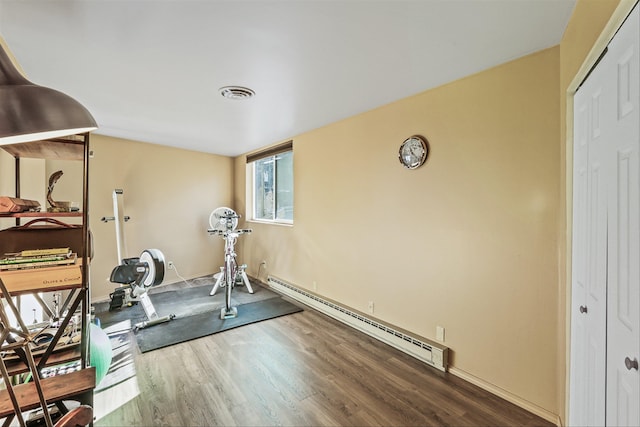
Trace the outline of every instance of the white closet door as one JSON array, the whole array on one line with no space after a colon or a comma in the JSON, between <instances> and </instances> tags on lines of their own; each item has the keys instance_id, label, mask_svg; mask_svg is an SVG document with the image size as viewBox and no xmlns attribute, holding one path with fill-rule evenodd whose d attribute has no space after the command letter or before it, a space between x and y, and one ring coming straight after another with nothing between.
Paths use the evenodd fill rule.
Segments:
<instances>
[{"instance_id":1,"label":"white closet door","mask_svg":"<svg viewBox=\"0 0 640 427\"><path fill-rule=\"evenodd\" d=\"M586 318L580 312L578 307L585 306L587 261L586 257L587 203L587 174L589 110L584 92L580 91L574 98L574 140L573 171L573 228L572 261L571 342L569 422L571 426L586 425L586 362L583 356L586 351Z\"/></svg>"},{"instance_id":2,"label":"white closet door","mask_svg":"<svg viewBox=\"0 0 640 427\"><path fill-rule=\"evenodd\" d=\"M572 326L570 412L569 424L583 426L603 426L605 421L606 327L606 291L607 257L606 250L607 228L606 173L602 155L605 145L607 104L604 94L606 74L601 62L574 97L576 115L574 123L574 184L573 223Z\"/></svg>"},{"instance_id":3,"label":"white closet door","mask_svg":"<svg viewBox=\"0 0 640 427\"><path fill-rule=\"evenodd\" d=\"M608 54L612 74L610 90L614 96L615 102L612 108L615 123L609 140L608 160L612 168L609 181L608 285L609 289L607 339L607 426L640 426L640 377L637 364L640 357L640 278L639 270L640 260L640 199L639 150L640 146L639 103L640 60L638 54L638 44L640 40L640 19L637 6L610 44Z\"/></svg>"}]
</instances>

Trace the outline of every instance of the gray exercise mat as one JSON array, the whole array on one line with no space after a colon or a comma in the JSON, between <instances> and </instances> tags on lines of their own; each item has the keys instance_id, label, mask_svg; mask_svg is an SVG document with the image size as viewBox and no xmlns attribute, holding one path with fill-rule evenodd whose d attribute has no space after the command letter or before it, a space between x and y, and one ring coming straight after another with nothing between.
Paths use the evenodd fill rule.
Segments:
<instances>
[{"instance_id":1,"label":"gray exercise mat","mask_svg":"<svg viewBox=\"0 0 640 427\"><path fill-rule=\"evenodd\" d=\"M276 293L258 285L252 286L255 294L249 294L245 287L236 287L232 294L232 305L238 308L238 317L230 319L220 320L220 309L225 306L225 289L221 289L213 296L208 296L212 286L207 285L153 293L150 297L159 316L173 314L177 317L169 322L138 330L135 335L140 351L145 352L172 345L237 327L301 311L300 307L284 299ZM132 324L145 320L145 314L140 304L111 311L107 310L110 305L106 302L94 304L96 318L100 319L103 328L129 318Z\"/></svg>"}]
</instances>

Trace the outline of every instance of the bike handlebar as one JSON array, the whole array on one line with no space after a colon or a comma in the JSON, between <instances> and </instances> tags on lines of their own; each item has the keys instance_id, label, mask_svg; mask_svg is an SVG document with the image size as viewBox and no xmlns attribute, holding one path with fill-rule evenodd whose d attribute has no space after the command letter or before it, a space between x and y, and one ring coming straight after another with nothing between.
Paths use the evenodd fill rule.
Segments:
<instances>
[{"instance_id":1,"label":"bike handlebar","mask_svg":"<svg viewBox=\"0 0 640 427\"><path fill-rule=\"evenodd\" d=\"M246 229L228 230L222 231L224 230L211 229L207 229L208 233L213 234L223 235L227 235L231 233L235 233L239 235L242 234L247 233L251 233L253 229Z\"/></svg>"}]
</instances>

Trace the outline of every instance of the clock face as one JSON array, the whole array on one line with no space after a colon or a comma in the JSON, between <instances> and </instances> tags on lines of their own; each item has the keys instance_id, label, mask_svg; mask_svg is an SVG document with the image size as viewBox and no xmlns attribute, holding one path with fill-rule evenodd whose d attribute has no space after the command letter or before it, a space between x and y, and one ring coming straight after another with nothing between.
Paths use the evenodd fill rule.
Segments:
<instances>
[{"instance_id":1,"label":"clock face","mask_svg":"<svg viewBox=\"0 0 640 427\"><path fill-rule=\"evenodd\" d=\"M422 165L426 160L428 153L428 148L426 142L422 137L415 135L405 140L400 147L399 154L399 160L407 169L414 169Z\"/></svg>"}]
</instances>

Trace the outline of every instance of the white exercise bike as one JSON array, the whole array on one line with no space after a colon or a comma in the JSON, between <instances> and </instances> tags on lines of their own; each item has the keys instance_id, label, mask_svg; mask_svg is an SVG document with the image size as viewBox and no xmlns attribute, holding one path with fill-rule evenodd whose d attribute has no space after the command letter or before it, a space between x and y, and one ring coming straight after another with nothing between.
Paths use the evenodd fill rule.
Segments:
<instances>
[{"instance_id":1,"label":"white exercise bike","mask_svg":"<svg viewBox=\"0 0 640 427\"><path fill-rule=\"evenodd\" d=\"M224 258L224 264L209 295L214 295L219 288L225 288L225 306L221 310L220 319L237 318L237 307L231 307L231 292L236 283L245 285L249 293L253 294L253 290L245 271L246 264L238 266L236 260L236 253L234 247L238 237L243 234L252 232L252 229L237 229L239 216L234 210L225 207L221 207L216 209L210 214L209 221L210 228L208 230L209 234L216 234L221 236L225 239Z\"/></svg>"}]
</instances>

